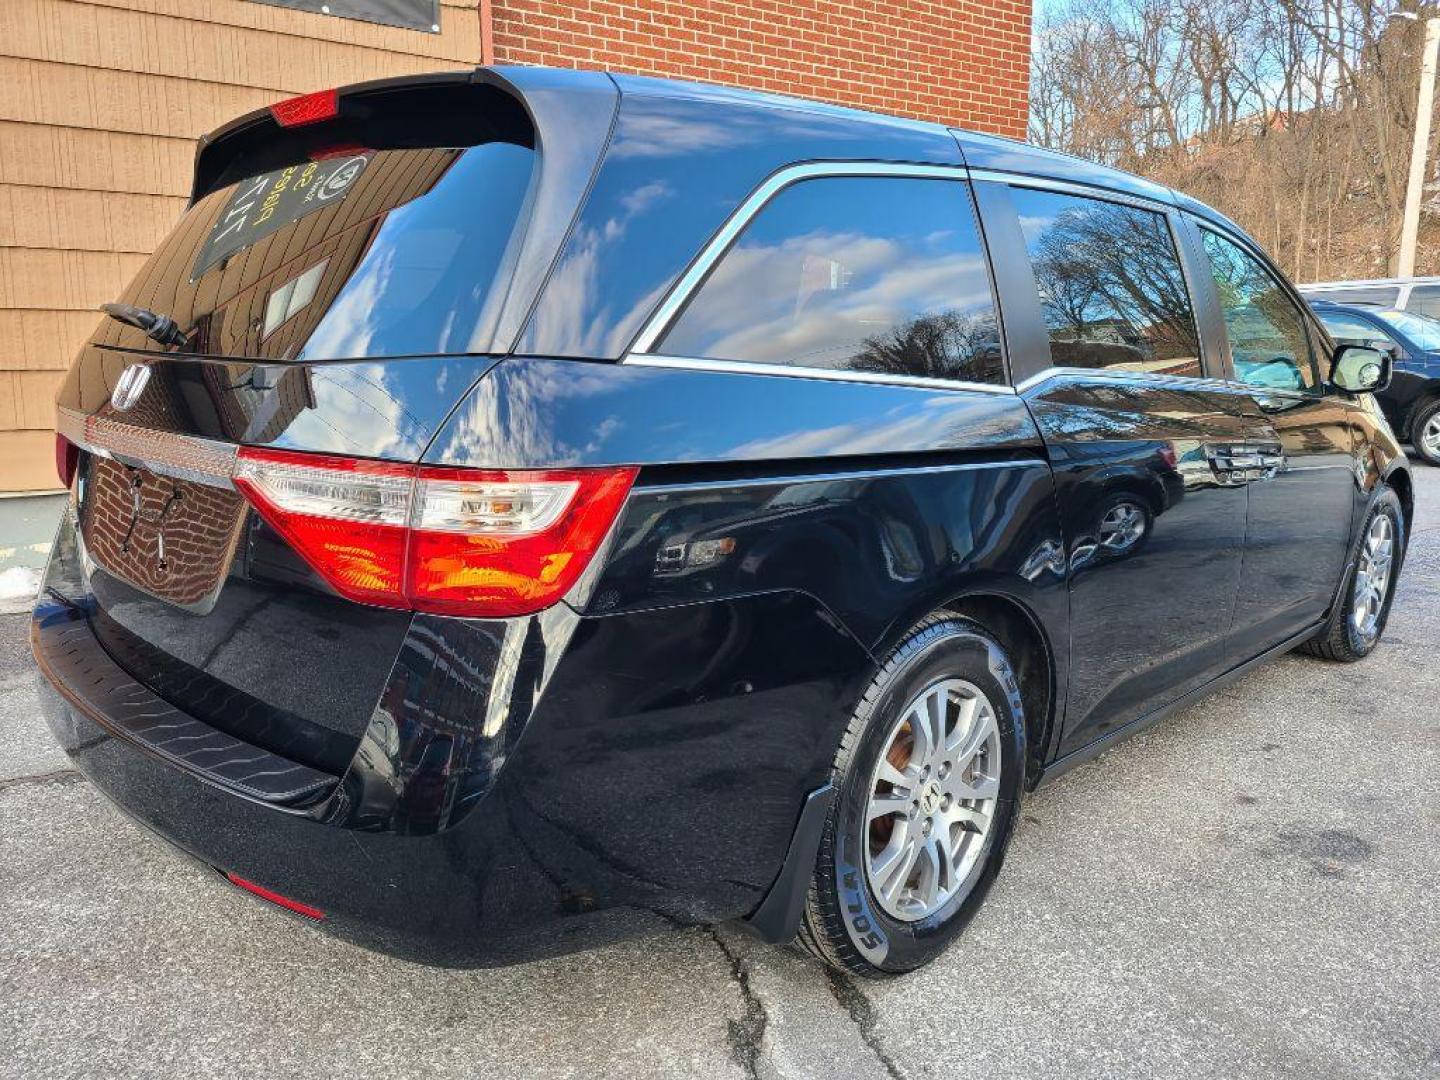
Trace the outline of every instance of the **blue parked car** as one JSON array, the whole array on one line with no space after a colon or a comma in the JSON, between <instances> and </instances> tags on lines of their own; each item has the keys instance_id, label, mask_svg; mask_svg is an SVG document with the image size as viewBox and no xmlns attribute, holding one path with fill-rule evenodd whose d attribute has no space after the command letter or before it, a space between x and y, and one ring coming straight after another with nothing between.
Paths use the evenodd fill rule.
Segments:
<instances>
[{"instance_id":1,"label":"blue parked car","mask_svg":"<svg viewBox=\"0 0 1440 1080\"><path fill-rule=\"evenodd\" d=\"M1440 466L1440 320L1411 311L1352 304L1348 305L1312 300L1312 307L1337 343L1363 345L1390 352L1393 358L1392 381L1377 398L1396 436L1411 443L1418 456L1432 465Z\"/></svg>"}]
</instances>

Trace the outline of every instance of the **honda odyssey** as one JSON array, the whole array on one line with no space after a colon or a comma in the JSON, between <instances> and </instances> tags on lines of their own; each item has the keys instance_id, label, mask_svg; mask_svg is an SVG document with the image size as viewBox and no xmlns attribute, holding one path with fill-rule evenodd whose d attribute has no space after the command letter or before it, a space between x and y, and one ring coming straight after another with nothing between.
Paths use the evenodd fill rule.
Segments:
<instances>
[{"instance_id":1,"label":"honda odyssey","mask_svg":"<svg viewBox=\"0 0 1440 1080\"><path fill-rule=\"evenodd\" d=\"M1360 660L1382 636L1413 513L1410 471L1370 393L1386 385L1390 357L1365 346L1337 347L1265 254L1231 222L1186 196L1142 179L998 138L756 93L601 73L498 68L359 85L296 98L241 118L200 141L189 209L82 348L58 397L56 458L70 500L31 626L51 728L80 769L124 811L237 886L362 945L434 963L484 966L588 946L647 928L738 920L774 943L800 936L824 961L864 975L906 972L934 958L963 929L997 876L1025 792L1268 659L1298 647L1329 660Z\"/></svg>"}]
</instances>

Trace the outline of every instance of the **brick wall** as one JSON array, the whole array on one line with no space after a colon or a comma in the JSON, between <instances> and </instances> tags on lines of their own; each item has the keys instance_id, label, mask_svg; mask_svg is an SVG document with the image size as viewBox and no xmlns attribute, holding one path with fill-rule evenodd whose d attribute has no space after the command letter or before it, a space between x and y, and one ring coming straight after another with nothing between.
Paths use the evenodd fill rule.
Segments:
<instances>
[{"instance_id":1,"label":"brick wall","mask_svg":"<svg viewBox=\"0 0 1440 1080\"><path fill-rule=\"evenodd\" d=\"M677 0L481 0L481 17L490 19L488 41L497 62L602 68L739 85L927 119L1018 138L1025 136L1030 48L1031 0Z\"/></svg>"},{"instance_id":2,"label":"brick wall","mask_svg":"<svg viewBox=\"0 0 1440 1080\"><path fill-rule=\"evenodd\" d=\"M590 67L690 78L789 93L1024 137L1029 48L1030 0L462 0L442 0L441 34L420 33L237 0L0 0L0 492L53 488L53 395L62 373L97 322L96 306L115 297L184 209L196 137L235 116L295 93L388 75L470 66L480 61Z\"/></svg>"}]
</instances>

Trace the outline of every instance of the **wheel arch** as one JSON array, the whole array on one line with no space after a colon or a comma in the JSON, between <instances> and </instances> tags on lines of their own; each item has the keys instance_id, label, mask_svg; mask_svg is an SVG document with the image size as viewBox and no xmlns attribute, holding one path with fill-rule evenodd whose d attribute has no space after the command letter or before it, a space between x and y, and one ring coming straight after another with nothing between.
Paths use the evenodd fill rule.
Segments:
<instances>
[{"instance_id":1,"label":"wheel arch","mask_svg":"<svg viewBox=\"0 0 1440 1080\"><path fill-rule=\"evenodd\" d=\"M1415 421L1422 410L1440 400L1440 378L1430 378L1417 391L1405 410L1402 430L1396 432L1397 437L1407 442L1412 440Z\"/></svg>"},{"instance_id":2,"label":"wheel arch","mask_svg":"<svg viewBox=\"0 0 1440 1080\"><path fill-rule=\"evenodd\" d=\"M1163 485L1157 476L1149 475L1143 477L1133 474L1116 474L1105 479L1094 501L1097 506L1102 502L1118 494L1130 495L1143 502L1153 518L1158 516L1166 509Z\"/></svg>"},{"instance_id":3,"label":"wheel arch","mask_svg":"<svg viewBox=\"0 0 1440 1080\"><path fill-rule=\"evenodd\" d=\"M1058 713L1059 675L1055 652L1043 625L1033 611L1013 596L991 591L974 591L955 596L937 607L936 612L949 612L974 621L994 635L1014 661L1025 711L1027 755L1025 784L1027 789L1033 788L1038 781L1046 760Z\"/></svg>"},{"instance_id":4,"label":"wheel arch","mask_svg":"<svg viewBox=\"0 0 1440 1080\"><path fill-rule=\"evenodd\" d=\"M1408 539L1412 531L1414 516L1414 493L1413 478L1407 466L1398 461L1384 474L1382 481L1395 491L1400 500L1404 517L1405 537Z\"/></svg>"}]
</instances>

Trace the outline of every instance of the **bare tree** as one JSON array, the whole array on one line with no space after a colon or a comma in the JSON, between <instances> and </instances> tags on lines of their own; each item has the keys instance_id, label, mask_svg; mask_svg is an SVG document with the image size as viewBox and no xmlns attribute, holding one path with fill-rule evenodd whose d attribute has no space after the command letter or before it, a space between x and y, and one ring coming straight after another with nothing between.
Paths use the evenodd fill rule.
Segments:
<instances>
[{"instance_id":1,"label":"bare tree","mask_svg":"<svg viewBox=\"0 0 1440 1080\"><path fill-rule=\"evenodd\" d=\"M1358 0L1115 0L1107 5L1077 0L1053 12L1038 28L1032 80L1032 141L1147 175L1212 204L1245 226L1299 280L1383 275L1392 264L1398 245L1422 31L1418 21L1395 18L1394 4ZM1440 273L1440 200L1432 200L1422 219L1419 273ZM1434 2L1401 1L1422 20L1439 10Z\"/></svg>"}]
</instances>

